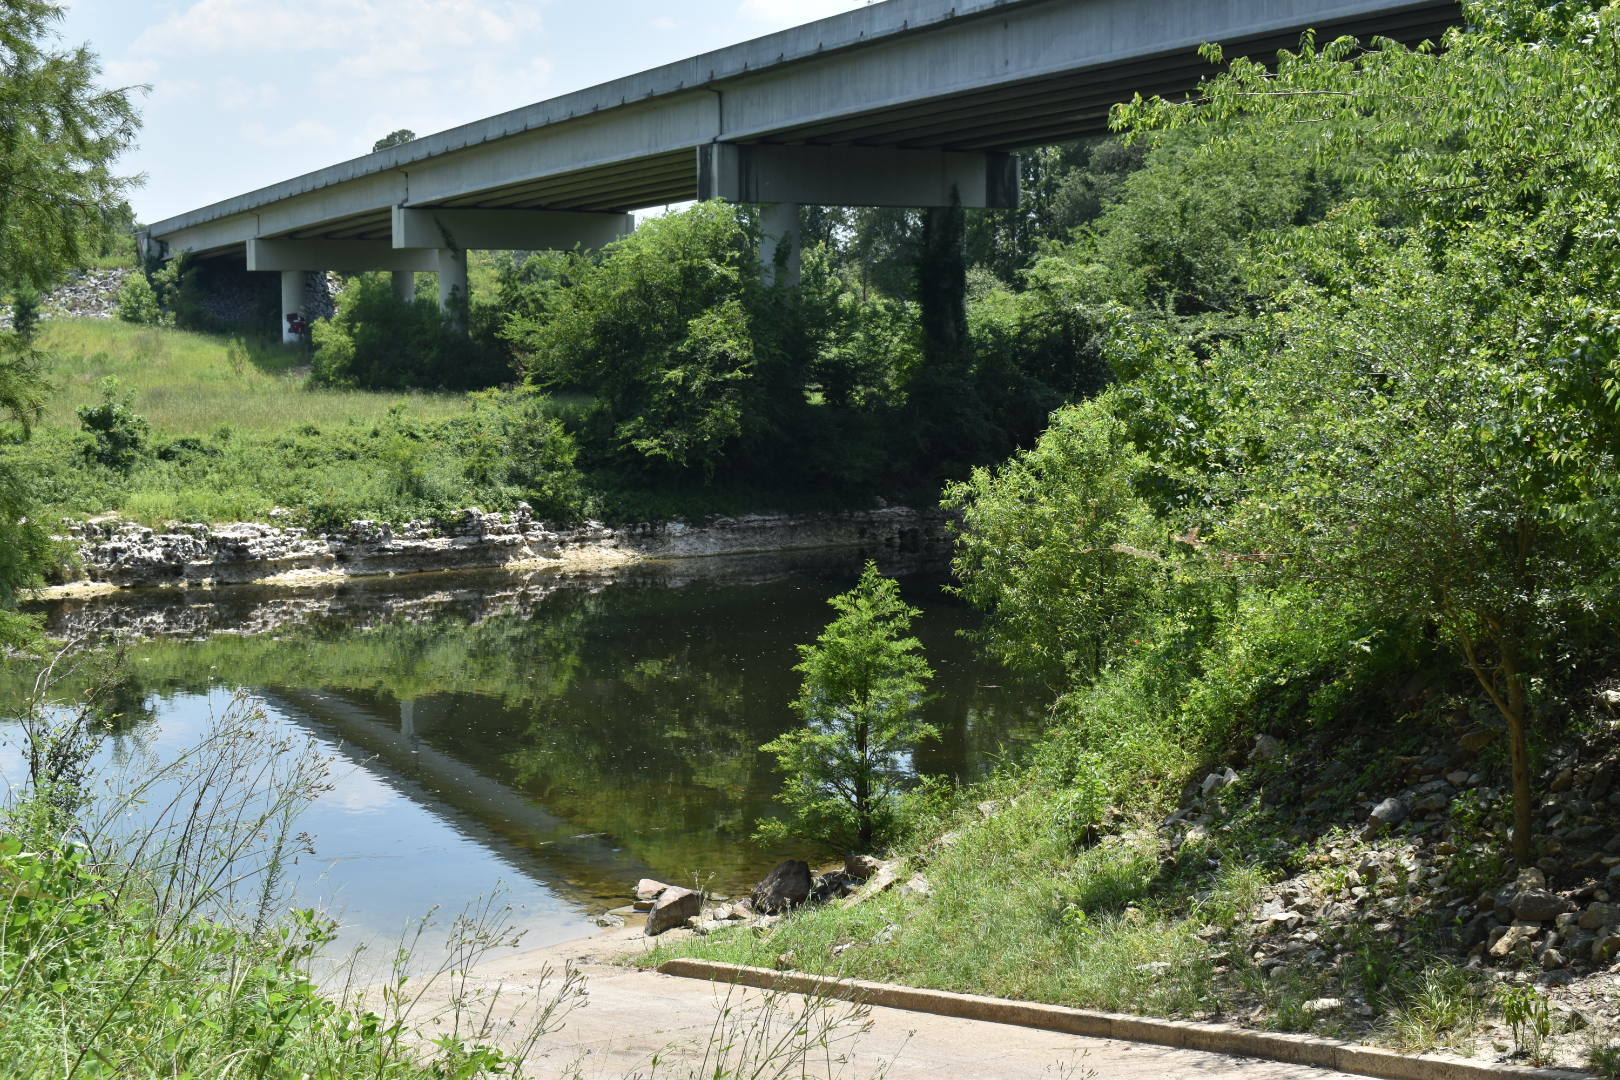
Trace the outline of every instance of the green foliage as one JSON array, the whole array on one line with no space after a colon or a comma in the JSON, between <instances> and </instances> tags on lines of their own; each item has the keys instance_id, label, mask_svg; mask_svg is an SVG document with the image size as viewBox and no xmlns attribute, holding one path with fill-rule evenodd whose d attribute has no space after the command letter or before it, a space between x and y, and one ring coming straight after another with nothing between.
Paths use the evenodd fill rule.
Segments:
<instances>
[{"instance_id":1,"label":"green foliage","mask_svg":"<svg viewBox=\"0 0 1620 1080\"><path fill-rule=\"evenodd\" d=\"M376 141L371 149L373 153L405 144L415 140L417 135L409 129L400 128Z\"/></svg>"},{"instance_id":2,"label":"green foliage","mask_svg":"<svg viewBox=\"0 0 1620 1080\"><path fill-rule=\"evenodd\" d=\"M697 469L710 473L760 430L775 357L760 348L765 298L750 233L734 209L716 202L648 221L632 235L610 246L599 261L576 257L569 267L571 286L554 294L542 317L516 314L502 331L515 346L532 381L549 389L586 391L596 397L595 407L583 430L587 446L617 462Z\"/></svg>"},{"instance_id":3,"label":"green foliage","mask_svg":"<svg viewBox=\"0 0 1620 1080\"><path fill-rule=\"evenodd\" d=\"M13 288L11 299L11 311L12 331L17 341L25 348L32 347L38 330L41 298L37 290L27 286Z\"/></svg>"},{"instance_id":4,"label":"green foliage","mask_svg":"<svg viewBox=\"0 0 1620 1080\"><path fill-rule=\"evenodd\" d=\"M434 299L422 295L408 302L396 296L387 273L368 273L352 281L340 294L335 316L314 322L310 333L314 345L313 380L316 385L338 388L389 389L478 389L498 383L511 374L497 347L477 334L469 336L464 318L441 311Z\"/></svg>"},{"instance_id":5,"label":"green foliage","mask_svg":"<svg viewBox=\"0 0 1620 1080\"><path fill-rule=\"evenodd\" d=\"M133 139L137 121L128 90L106 91L95 85L101 69L88 49L56 50L48 45L63 7L48 0L9 0L0 10L0 152L0 280L13 288L16 322L12 331L0 333L0 419L5 443L24 439L40 407L40 357L33 349L34 326L27 297L100 248L108 233L108 223L130 181L111 172L114 159ZM30 624L12 612L19 589L36 582L46 562L47 540L34 517L29 478L0 457L0 646L15 646L30 637Z\"/></svg>"},{"instance_id":6,"label":"green foliage","mask_svg":"<svg viewBox=\"0 0 1620 1080\"><path fill-rule=\"evenodd\" d=\"M786 781L778 800L788 810L789 818L763 823L762 832L811 840L835 852L867 851L890 838L896 822L896 799L914 779L911 755L920 742L937 737L937 731L918 716L922 695L933 673L920 653L921 644L906 632L919 611L901 601L897 584L868 563L857 587L829 600L838 615L812 645L800 645L803 684L793 706L806 724L762 746L775 756Z\"/></svg>"},{"instance_id":7,"label":"green foliage","mask_svg":"<svg viewBox=\"0 0 1620 1080\"><path fill-rule=\"evenodd\" d=\"M131 99L134 89L106 90L97 85L101 71L96 57L87 48L53 49L54 25L63 17L62 5L46 0L9 0L0 12L0 116L7 118L0 147L0 281L42 288L98 251L107 233L108 216L132 182L112 172L113 161L133 140L138 123Z\"/></svg>"},{"instance_id":8,"label":"green foliage","mask_svg":"<svg viewBox=\"0 0 1620 1080\"><path fill-rule=\"evenodd\" d=\"M954 565L961 595L989 614L983 640L1008 665L1034 673L1092 679L1117 655L1129 634L1140 626L1154 594L1164 586L1167 575L1161 530L1133 486L1144 462L1110 412L1113 403L1107 396L1055 413L1053 423L1033 449L1017 455L995 470L977 469L968 481L947 488L945 507L963 511Z\"/></svg>"},{"instance_id":9,"label":"green foliage","mask_svg":"<svg viewBox=\"0 0 1620 1080\"><path fill-rule=\"evenodd\" d=\"M99 404L81 406L78 411L81 427L87 439L83 449L87 458L102 466L127 474L147 451L150 437L150 426L145 419L130 408L130 395L119 396L117 379L109 377L102 381L102 400Z\"/></svg>"},{"instance_id":10,"label":"green foliage","mask_svg":"<svg viewBox=\"0 0 1620 1080\"><path fill-rule=\"evenodd\" d=\"M157 293L144 273L137 272L128 275L118 295L117 314L120 320L139 325L167 325L166 316L159 303Z\"/></svg>"}]
</instances>

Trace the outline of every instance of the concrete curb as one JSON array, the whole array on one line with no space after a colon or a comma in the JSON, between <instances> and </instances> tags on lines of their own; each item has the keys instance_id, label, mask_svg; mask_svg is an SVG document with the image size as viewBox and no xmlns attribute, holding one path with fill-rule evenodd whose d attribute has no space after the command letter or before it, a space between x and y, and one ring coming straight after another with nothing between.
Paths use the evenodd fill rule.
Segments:
<instances>
[{"instance_id":1,"label":"concrete curb","mask_svg":"<svg viewBox=\"0 0 1620 1080\"><path fill-rule=\"evenodd\" d=\"M1500 1080L1505 1077L1538 1078L1545 1080L1590 1080L1590 1073L1484 1063L1436 1055L1414 1055L1314 1036L1256 1031L1231 1025L1162 1020L1043 1004L736 965L690 958L666 960L657 969L661 974L850 1000L864 1004L1059 1031L1082 1036L1123 1040L1252 1057L1332 1069L1390 1080Z\"/></svg>"}]
</instances>

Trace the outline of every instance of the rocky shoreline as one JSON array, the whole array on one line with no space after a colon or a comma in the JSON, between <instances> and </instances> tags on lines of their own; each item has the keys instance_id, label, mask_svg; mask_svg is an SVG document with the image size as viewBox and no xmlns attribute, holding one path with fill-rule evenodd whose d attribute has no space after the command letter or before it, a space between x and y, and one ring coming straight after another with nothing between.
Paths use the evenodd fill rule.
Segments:
<instances>
[{"instance_id":1,"label":"rocky shoreline","mask_svg":"<svg viewBox=\"0 0 1620 1080\"><path fill-rule=\"evenodd\" d=\"M908 552L946 543L947 514L897 507L827 514L762 514L714 518L698 526L677 521L608 526L598 522L559 528L538 520L522 505L513 513L488 513L471 507L444 521L413 521L400 525L368 520L353 521L341 532L321 533L288 524L245 522L225 525L175 524L161 530L108 517L73 525L62 539L76 547L74 579L41 591L45 600L125 588L202 587L231 584L304 585L329 580L472 569L558 568L571 570L613 567L648 559L674 559L859 546Z\"/></svg>"}]
</instances>

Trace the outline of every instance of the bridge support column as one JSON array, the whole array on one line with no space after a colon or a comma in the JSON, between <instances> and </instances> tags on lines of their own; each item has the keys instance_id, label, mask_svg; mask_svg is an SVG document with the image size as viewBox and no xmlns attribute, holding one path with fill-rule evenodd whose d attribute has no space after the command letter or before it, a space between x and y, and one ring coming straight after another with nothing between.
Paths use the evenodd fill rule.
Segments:
<instances>
[{"instance_id":1,"label":"bridge support column","mask_svg":"<svg viewBox=\"0 0 1620 1080\"><path fill-rule=\"evenodd\" d=\"M783 284L796 287L800 281L802 238L800 224L799 203L779 202L762 206L760 218L761 227L760 256L764 278L767 284Z\"/></svg>"},{"instance_id":2,"label":"bridge support column","mask_svg":"<svg viewBox=\"0 0 1620 1080\"><path fill-rule=\"evenodd\" d=\"M438 271L439 303L442 311L464 321L467 311L468 299L468 280L467 257L465 249L440 249L437 253Z\"/></svg>"},{"instance_id":3,"label":"bridge support column","mask_svg":"<svg viewBox=\"0 0 1620 1080\"><path fill-rule=\"evenodd\" d=\"M293 320L288 316L301 315L304 302L307 272L303 270L282 270L281 275L281 330L283 344L298 344L302 338L291 330Z\"/></svg>"},{"instance_id":4,"label":"bridge support column","mask_svg":"<svg viewBox=\"0 0 1620 1080\"><path fill-rule=\"evenodd\" d=\"M415 271L408 271L396 270L391 272L392 287L397 298L409 303L415 299L416 294Z\"/></svg>"}]
</instances>

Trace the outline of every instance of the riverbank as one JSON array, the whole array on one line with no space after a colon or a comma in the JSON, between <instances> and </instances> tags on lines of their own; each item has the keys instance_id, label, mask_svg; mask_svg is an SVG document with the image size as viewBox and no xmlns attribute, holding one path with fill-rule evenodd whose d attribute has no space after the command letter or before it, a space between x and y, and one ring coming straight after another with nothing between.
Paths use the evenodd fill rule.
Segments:
<instances>
[{"instance_id":1,"label":"riverbank","mask_svg":"<svg viewBox=\"0 0 1620 1080\"><path fill-rule=\"evenodd\" d=\"M414 520L398 525L372 520L353 520L342 532L321 532L270 522L241 522L227 525L179 524L161 530L110 517L74 525L61 540L71 546L74 578L38 591L38 600L69 599L129 588L208 587L223 585L298 586L357 578L478 569L586 571L616 567L648 559L676 559L856 547L894 551L917 551L947 543L947 514L892 506L857 512L809 514L764 514L712 518L698 526L678 521L608 526L596 521L570 527L553 527L522 506L512 513L487 513L471 507L446 520Z\"/></svg>"}]
</instances>

